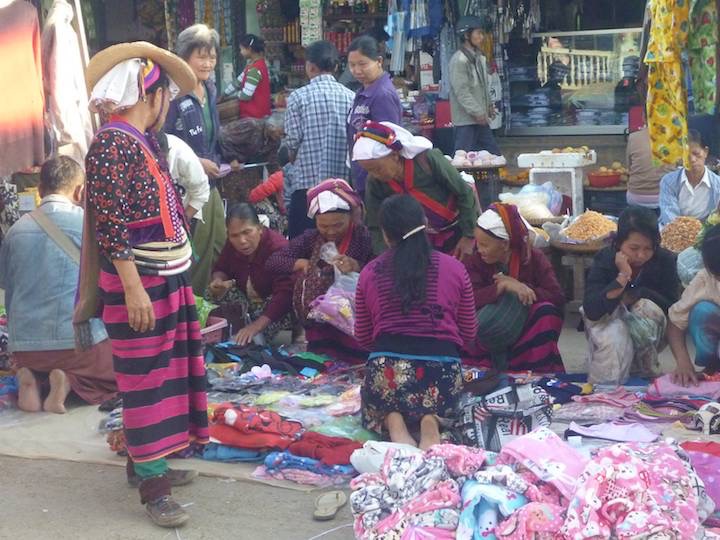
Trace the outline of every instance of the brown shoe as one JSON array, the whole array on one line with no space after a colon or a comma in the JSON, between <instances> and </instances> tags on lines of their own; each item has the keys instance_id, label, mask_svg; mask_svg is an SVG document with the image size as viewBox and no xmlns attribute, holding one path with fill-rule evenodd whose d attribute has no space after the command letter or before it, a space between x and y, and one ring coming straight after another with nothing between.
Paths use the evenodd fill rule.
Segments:
<instances>
[{"instance_id":1,"label":"brown shoe","mask_svg":"<svg viewBox=\"0 0 720 540\"><path fill-rule=\"evenodd\" d=\"M173 528L182 526L189 520L189 516L184 510L170 495L146 503L146 512L154 523L159 526L167 528Z\"/></svg>"},{"instance_id":2,"label":"brown shoe","mask_svg":"<svg viewBox=\"0 0 720 540\"><path fill-rule=\"evenodd\" d=\"M196 470L168 469L164 476L169 480L171 486L174 487L183 486L191 483L194 479L198 477L198 473ZM129 487L138 488L143 479L139 476L135 474L127 477Z\"/></svg>"}]
</instances>

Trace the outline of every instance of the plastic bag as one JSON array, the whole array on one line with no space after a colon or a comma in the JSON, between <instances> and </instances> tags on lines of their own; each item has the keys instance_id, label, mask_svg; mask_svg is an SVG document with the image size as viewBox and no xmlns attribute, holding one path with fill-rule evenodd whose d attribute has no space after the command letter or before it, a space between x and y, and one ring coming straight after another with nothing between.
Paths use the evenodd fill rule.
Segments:
<instances>
[{"instance_id":1,"label":"plastic bag","mask_svg":"<svg viewBox=\"0 0 720 540\"><path fill-rule=\"evenodd\" d=\"M502 193L499 197L501 202L509 204L513 204L518 207L518 211L525 219L532 220L550 219L554 217L548 206L549 195L544 191L534 191L536 192L514 194L510 193Z\"/></svg>"},{"instance_id":2,"label":"plastic bag","mask_svg":"<svg viewBox=\"0 0 720 540\"><path fill-rule=\"evenodd\" d=\"M562 194L556 189L552 182L548 181L541 185L532 184L528 184L522 187L519 194L537 193L539 192L548 194L547 207L553 215L559 215L562 208L563 200Z\"/></svg>"},{"instance_id":3,"label":"plastic bag","mask_svg":"<svg viewBox=\"0 0 720 540\"><path fill-rule=\"evenodd\" d=\"M663 336L663 332L659 325L653 320L646 317L638 316L621 304L620 316L626 323L636 352L651 346L656 348Z\"/></svg>"},{"instance_id":4,"label":"plastic bag","mask_svg":"<svg viewBox=\"0 0 720 540\"><path fill-rule=\"evenodd\" d=\"M345 416L337 418L331 421L310 429L309 431L314 431L332 437L341 437L363 442L380 439L379 435L362 427L361 421L359 415Z\"/></svg>"},{"instance_id":5,"label":"plastic bag","mask_svg":"<svg viewBox=\"0 0 720 540\"><path fill-rule=\"evenodd\" d=\"M201 328L205 328L207 321L210 312L217 308L218 306L210 302L199 296L195 295L195 300L196 308L198 316L198 320Z\"/></svg>"},{"instance_id":6,"label":"plastic bag","mask_svg":"<svg viewBox=\"0 0 720 540\"><path fill-rule=\"evenodd\" d=\"M702 255L700 251L694 247L690 247L679 253L677 257L677 272L683 287L687 288L698 272L704 268L704 264L702 259Z\"/></svg>"},{"instance_id":7,"label":"plastic bag","mask_svg":"<svg viewBox=\"0 0 720 540\"><path fill-rule=\"evenodd\" d=\"M348 335L354 335L355 293L360 274L355 272L344 274L335 266L335 280L325 294L319 296L311 302L308 318L321 322L328 323ZM320 258L332 265L339 254L334 243L330 242L320 247Z\"/></svg>"}]
</instances>

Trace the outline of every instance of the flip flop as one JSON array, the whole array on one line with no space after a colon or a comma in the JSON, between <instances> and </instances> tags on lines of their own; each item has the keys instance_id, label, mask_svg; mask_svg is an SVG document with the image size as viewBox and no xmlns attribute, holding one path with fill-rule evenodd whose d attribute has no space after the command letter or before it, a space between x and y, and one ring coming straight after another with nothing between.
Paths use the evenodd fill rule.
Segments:
<instances>
[{"instance_id":1,"label":"flip flop","mask_svg":"<svg viewBox=\"0 0 720 540\"><path fill-rule=\"evenodd\" d=\"M339 490L335 490L319 495L315 502L315 510L313 514L313 519L320 521L325 521L334 519L339 509L347 503L347 497L345 493Z\"/></svg>"}]
</instances>

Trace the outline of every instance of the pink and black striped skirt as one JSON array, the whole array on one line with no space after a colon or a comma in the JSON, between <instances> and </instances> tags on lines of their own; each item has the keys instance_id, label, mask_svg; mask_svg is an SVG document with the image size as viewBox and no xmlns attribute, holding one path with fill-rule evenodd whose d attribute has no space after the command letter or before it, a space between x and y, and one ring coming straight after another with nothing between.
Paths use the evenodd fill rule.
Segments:
<instances>
[{"instance_id":1,"label":"pink and black striped skirt","mask_svg":"<svg viewBox=\"0 0 720 540\"><path fill-rule=\"evenodd\" d=\"M103 269L99 281L104 306L102 316L112 343L114 372L123 402L123 419L128 451L132 460L139 463L153 461L188 447L191 442L208 443L208 428L206 382L200 330L194 299L187 272L173 276L141 276L142 283L152 301L156 320L154 329L144 333L139 333L130 328L122 283L116 272Z\"/></svg>"}]
</instances>

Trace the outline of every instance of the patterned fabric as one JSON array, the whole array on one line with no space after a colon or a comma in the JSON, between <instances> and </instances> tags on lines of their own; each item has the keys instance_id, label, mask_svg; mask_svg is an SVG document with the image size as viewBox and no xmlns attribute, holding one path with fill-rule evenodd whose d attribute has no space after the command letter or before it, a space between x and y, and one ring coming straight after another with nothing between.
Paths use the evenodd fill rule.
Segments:
<instances>
[{"instance_id":1,"label":"patterned fabric","mask_svg":"<svg viewBox=\"0 0 720 540\"><path fill-rule=\"evenodd\" d=\"M131 247L151 241L164 241L179 242L184 239L178 194L171 179L163 173L161 182L153 177L140 141L129 134L116 129L107 129L96 134L86 157L87 191L89 205L95 209L97 238L101 253L110 259L132 259ZM169 237L164 229L162 216L164 205L170 214L174 231ZM163 203L163 193L167 198Z\"/></svg>"},{"instance_id":2,"label":"patterned fabric","mask_svg":"<svg viewBox=\"0 0 720 540\"><path fill-rule=\"evenodd\" d=\"M102 316L112 343L114 369L119 391L123 401L123 422L129 455L136 464L152 461L186 448L193 441L206 445L209 439L205 372L200 331L193 295L186 273L170 277L141 276L141 280L153 303L156 320L155 328L142 335L131 329L128 322L128 314L122 282L116 272L101 271L99 283L104 307Z\"/></svg>"},{"instance_id":3,"label":"patterned fabric","mask_svg":"<svg viewBox=\"0 0 720 540\"><path fill-rule=\"evenodd\" d=\"M645 62L649 65L647 110L648 126L654 159L660 163L688 165L687 124L687 94L683 82L683 72L681 60L681 53L687 43L689 24L689 11L688 0L654 0L650 4L652 23Z\"/></svg>"},{"instance_id":4,"label":"patterned fabric","mask_svg":"<svg viewBox=\"0 0 720 540\"><path fill-rule=\"evenodd\" d=\"M576 540L602 538L617 538L621 540L633 538L648 538L652 534L654 538L694 538L699 528L698 499L685 466L672 447L666 444L648 444L630 443L601 448L577 480L577 489L568 509L567 516L561 532L569 538Z\"/></svg>"},{"instance_id":5,"label":"patterned fabric","mask_svg":"<svg viewBox=\"0 0 720 540\"><path fill-rule=\"evenodd\" d=\"M688 44L688 51L695 111L696 114L714 114L716 109L716 95L718 26L720 22L718 16L718 6L716 0L697 0L692 4L691 19L691 27Z\"/></svg>"},{"instance_id":6,"label":"patterned fabric","mask_svg":"<svg viewBox=\"0 0 720 540\"><path fill-rule=\"evenodd\" d=\"M363 424L366 428L380 433L384 432L384 419L389 412L400 412L407 421L416 422L426 415L437 415L444 418L453 418L457 402L463 387L460 362L433 361L429 356L425 359L408 359L401 357L381 356L368 361L364 383L362 389L362 412Z\"/></svg>"},{"instance_id":7,"label":"patterned fabric","mask_svg":"<svg viewBox=\"0 0 720 540\"><path fill-rule=\"evenodd\" d=\"M336 81L332 75L324 74L314 78L305 86L291 93L288 100L285 116L285 136L283 143L290 151L296 153L295 166L296 175L293 180L293 190L309 189L329 178L338 178L349 179L349 170L347 164L347 146L345 137L346 119L355 95L348 89Z\"/></svg>"},{"instance_id":8,"label":"patterned fabric","mask_svg":"<svg viewBox=\"0 0 720 540\"><path fill-rule=\"evenodd\" d=\"M8 181L10 177L4 178L0 176L0 242L4 237L12 225L20 218L19 207L19 201L17 193L17 187Z\"/></svg>"}]
</instances>

